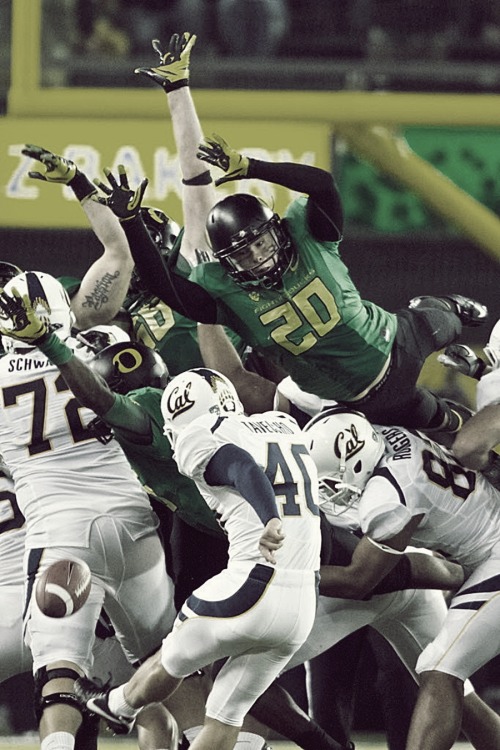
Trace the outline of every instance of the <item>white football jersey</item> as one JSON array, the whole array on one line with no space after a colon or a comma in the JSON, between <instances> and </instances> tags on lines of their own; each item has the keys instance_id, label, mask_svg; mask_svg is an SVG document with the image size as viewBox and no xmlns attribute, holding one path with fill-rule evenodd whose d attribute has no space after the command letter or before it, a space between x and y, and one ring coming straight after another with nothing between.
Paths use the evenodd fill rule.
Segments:
<instances>
[{"instance_id":1,"label":"white football jersey","mask_svg":"<svg viewBox=\"0 0 500 750\"><path fill-rule=\"evenodd\" d=\"M25 520L18 507L13 481L0 470L0 586L16 585L22 582L24 577L23 570L23 557L26 532L25 527Z\"/></svg>"},{"instance_id":2,"label":"white football jersey","mask_svg":"<svg viewBox=\"0 0 500 750\"><path fill-rule=\"evenodd\" d=\"M5 463L13 477L18 505L27 522L27 548L40 548L60 545L63 539L65 546L87 546L90 523L98 513L114 513L137 522L137 536L143 534L147 525L150 529L152 514L148 498L120 447L114 439L103 445L86 429L96 415L79 404L70 391L58 369L37 349L16 353L9 353L0 359L0 442Z\"/></svg>"},{"instance_id":3,"label":"white football jersey","mask_svg":"<svg viewBox=\"0 0 500 750\"><path fill-rule=\"evenodd\" d=\"M438 551L470 570L488 556L492 548L500 539L500 493L480 473L467 469L460 465L448 450L423 435L398 427L375 426L378 433L384 437L387 450L368 482L359 502L359 520L363 533L378 541L389 539L403 529L413 516L425 514L412 536L412 545Z\"/></svg>"},{"instance_id":4,"label":"white football jersey","mask_svg":"<svg viewBox=\"0 0 500 750\"><path fill-rule=\"evenodd\" d=\"M193 479L210 508L216 512L229 538L229 564L237 562L266 563L259 552L259 541L263 531L263 524L253 507L231 486L209 486L204 479L204 472L208 463L220 447L226 444L233 444L247 451L266 474L273 486L285 538L282 548L276 552L277 567L319 571L319 557L321 542L318 503L318 486L316 469L307 449L307 442L294 419L277 411L248 416L216 417L209 415L197 419L193 424L181 431L176 441L174 457L181 473Z\"/></svg>"}]
</instances>

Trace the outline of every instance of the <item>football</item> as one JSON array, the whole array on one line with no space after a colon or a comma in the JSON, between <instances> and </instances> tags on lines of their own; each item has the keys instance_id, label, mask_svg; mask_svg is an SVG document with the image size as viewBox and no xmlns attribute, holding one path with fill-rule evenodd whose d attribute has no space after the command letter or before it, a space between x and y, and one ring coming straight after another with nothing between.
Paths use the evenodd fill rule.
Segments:
<instances>
[{"instance_id":1,"label":"football","mask_svg":"<svg viewBox=\"0 0 500 750\"><path fill-rule=\"evenodd\" d=\"M55 618L65 617L77 612L85 603L91 590L91 570L84 561L64 560L59 560L50 565L43 573L38 580L35 592L37 605L45 615Z\"/></svg>"}]
</instances>

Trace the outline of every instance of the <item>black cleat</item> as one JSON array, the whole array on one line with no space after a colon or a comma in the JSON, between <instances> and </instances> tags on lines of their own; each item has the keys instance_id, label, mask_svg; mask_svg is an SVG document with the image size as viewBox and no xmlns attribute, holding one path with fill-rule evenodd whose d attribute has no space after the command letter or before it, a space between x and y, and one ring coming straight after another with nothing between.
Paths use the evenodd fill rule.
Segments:
<instances>
[{"instance_id":1,"label":"black cleat","mask_svg":"<svg viewBox=\"0 0 500 750\"><path fill-rule=\"evenodd\" d=\"M450 300L454 303L457 309L457 313L463 325L471 327L479 326L486 322L488 318L488 310L486 306L470 298L459 295L450 295L444 298Z\"/></svg>"},{"instance_id":2,"label":"black cleat","mask_svg":"<svg viewBox=\"0 0 500 750\"><path fill-rule=\"evenodd\" d=\"M131 718L118 715L111 711L108 704L108 698L111 688L109 687L100 685L87 678L79 678L75 683L75 693L79 701L91 712L105 720L112 732L116 735L125 735L131 732L135 723L135 718Z\"/></svg>"},{"instance_id":3,"label":"black cleat","mask_svg":"<svg viewBox=\"0 0 500 750\"><path fill-rule=\"evenodd\" d=\"M422 306L425 307L426 300L433 300L446 303L458 316L463 325L469 327L476 327L485 323L488 319L488 310L486 306L470 298L456 294L444 296L421 296L411 299L408 306L411 310Z\"/></svg>"}]
</instances>

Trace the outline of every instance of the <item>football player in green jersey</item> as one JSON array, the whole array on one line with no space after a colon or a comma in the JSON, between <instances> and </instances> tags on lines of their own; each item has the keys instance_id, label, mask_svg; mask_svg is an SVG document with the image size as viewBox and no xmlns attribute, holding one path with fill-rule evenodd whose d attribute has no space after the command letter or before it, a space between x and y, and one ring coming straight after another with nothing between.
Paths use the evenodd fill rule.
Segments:
<instances>
[{"instance_id":1,"label":"football player in green jersey","mask_svg":"<svg viewBox=\"0 0 500 750\"><path fill-rule=\"evenodd\" d=\"M80 202L93 230L103 246L104 252L87 271L83 280L67 277L60 279L70 295L77 327L82 330L101 324L108 324L122 308L129 313L133 331L129 331L134 338L155 349L166 362L172 375L203 364L198 346L196 323L178 312L152 294L135 268L123 230L114 214L95 200L96 187L75 163L44 148L29 144L22 152L38 162L37 171L28 172L31 178L45 182L69 186ZM185 222L182 228L159 208L141 207L141 216L150 238L163 258L175 266L179 273L188 275L192 266L211 257L205 230L206 216L216 200L216 191L209 172L196 157L197 145L202 137L202 131L188 87L174 85L165 87L182 178L182 199ZM172 36L168 54L175 55L182 43L183 58L188 60L194 36L187 47L176 34ZM234 334L233 340L241 355L244 347ZM148 183L144 180L140 187L142 196Z\"/></svg>"},{"instance_id":2,"label":"football player in green jersey","mask_svg":"<svg viewBox=\"0 0 500 750\"><path fill-rule=\"evenodd\" d=\"M380 424L401 424L416 428L455 432L468 414L464 406L452 404L416 384L426 357L457 339L464 325L481 325L487 318L486 306L460 295L414 298L407 309L392 313L361 297L339 252L343 228L341 196L330 172L304 164L267 162L247 157L229 146L222 138L216 135L198 145L198 159L223 170L224 174L215 185L254 177L305 194L291 202L282 218L255 196L238 192L219 201L208 214L207 229L214 261L194 267L188 280L163 263L149 239L140 216L141 189L128 192L123 168L118 182L107 172L111 187L104 187L107 203L118 216L127 235L136 266L151 292L182 314L203 323L221 323L235 331L250 347L283 368L304 389L321 397L352 405ZM164 87L175 83L177 95L189 86L189 54L193 38L185 33L175 53L159 67L139 70ZM133 208L127 207L134 191Z\"/></svg>"}]
</instances>

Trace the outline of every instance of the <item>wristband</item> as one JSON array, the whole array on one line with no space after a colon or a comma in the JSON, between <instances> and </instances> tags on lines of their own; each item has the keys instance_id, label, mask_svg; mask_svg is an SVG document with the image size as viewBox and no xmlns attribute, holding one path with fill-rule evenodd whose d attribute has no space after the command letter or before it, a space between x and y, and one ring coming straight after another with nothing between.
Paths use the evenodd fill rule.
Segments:
<instances>
[{"instance_id":1,"label":"wristband","mask_svg":"<svg viewBox=\"0 0 500 750\"><path fill-rule=\"evenodd\" d=\"M162 84L167 94L171 92L180 88L188 86L189 82L187 78L179 80L175 82L170 82L166 81Z\"/></svg>"},{"instance_id":2,"label":"wristband","mask_svg":"<svg viewBox=\"0 0 500 750\"><path fill-rule=\"evenodd\" d=\"M206 185L212 183L211 171L207 170L192 178L186 180L182 178L182 183L187 186L193 186Z\"/></svg>"},{"instance_id":3,"label":"wristband","mask_svg":"<svg viewBox=\"0 0 500 750\"><path fill-rule=\"evenodd\" d=\"M49 335L34 343L42 352L54 365L59 366L67 363L73 356L73 352L64 342L59 339L55 333L49 334Z\"/></svg>"},{"instance_id":4,"label":"wristband","mask_svg":"<svg viewBox=\"0 0 500 750\"><path fill-rule=\"evenodd\" d=\"M97 192L95 187L93 184L84 173L77 169L75 176L68 183L78 200L81 201L88 197L92 194Z\"/></svg>"}]
</instances>

